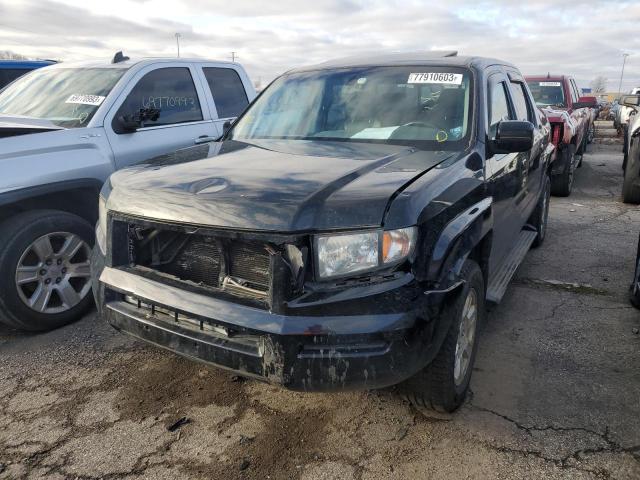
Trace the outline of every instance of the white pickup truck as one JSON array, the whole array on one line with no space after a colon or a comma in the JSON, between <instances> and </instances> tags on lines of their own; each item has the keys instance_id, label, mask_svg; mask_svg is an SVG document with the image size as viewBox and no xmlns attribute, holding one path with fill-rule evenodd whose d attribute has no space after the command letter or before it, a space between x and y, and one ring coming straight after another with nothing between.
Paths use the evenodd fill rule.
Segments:
<instances>
[{"instance_id":1,"label":"white pickup truck","mask_svg":"<svg viewBox=\"0 0 640 480\"><path fill-rule=\"evenodd\" d=\"M15 81L0 91L0 321L18 328L35 331L54 328L74 320L91 305L89 259L94 237L93 227L98 217L98 193L104 181L113 171L158 155L217 138L223 133L224 124L238 116L255 97L255 91L244 69L239 64L198 59L148 59L133 61L119 53L110 61L57 64L34 71Z\"/></svg>"}]
</instances>

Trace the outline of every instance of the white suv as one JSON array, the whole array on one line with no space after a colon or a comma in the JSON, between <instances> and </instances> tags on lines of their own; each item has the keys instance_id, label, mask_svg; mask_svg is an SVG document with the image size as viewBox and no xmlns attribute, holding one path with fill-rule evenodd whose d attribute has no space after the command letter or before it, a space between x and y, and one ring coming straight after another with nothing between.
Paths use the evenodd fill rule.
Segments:
<instances>
[{"instance_id":1,"label":"white suv","mask_svg":"<svg viewBox=\"0 0 640 480\"><path fill-rule=\"evenodd\" d=\"M0 91L0 258L0 320L15 327L30 330L47 330L75 320L90 304L89 252L94 240L93 226L98 216L98 193L104 181L115 170L181 148L215 139L223 133L224 125L238 116L255 97L255 91L244 69L236 63L189 59L148 59L133 61L119 53L109 62L61 63L31 72Z\"/></svg>"}]
</instances>

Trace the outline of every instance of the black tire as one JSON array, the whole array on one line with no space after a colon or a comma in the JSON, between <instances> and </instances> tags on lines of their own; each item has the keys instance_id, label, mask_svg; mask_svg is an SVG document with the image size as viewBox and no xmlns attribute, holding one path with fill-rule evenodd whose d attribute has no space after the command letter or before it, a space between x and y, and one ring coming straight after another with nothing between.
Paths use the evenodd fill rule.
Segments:
<instances>
[{"instance_id":1,"label":"black tire","mask_svg":"<svg viewBox=\"0 0 640 480\"><path fill-rule=\"evenodd\" d=\"M485 309L485 290L482 272L476 262L467 259L462 268L461 276L465 281L461 291L455 301L444 309L443 315L451 315L451 326L435 359L423 369L400 385L399 390L405 398L417 407L442 412L453 412L463 403L468 390L478 345L478 335L484 321ZM460 382L456 383L455 378L455 361L456 347L465 303L472 290L475 292L477 317L474 333L474 340L465 373Z\"/></svg>"},{"instance_id":2,"label":"black tire","mask_svg":"<svg viewBox=\"0 0 640 480\"><path fill-rule=\"evenodd\" d=\"M544 241L546 237L547 226L549 206L551 185L548 175L545 175L544 180L543 189L535 209L530 219L529 224L533 226L536 229L537 235L532 245L533 249L539 247Z\"/></svg>"},{"instance_id":3,"label":"black tire","mask_svg":"<svg viewBox=\"0 0 640 480\"><path fill-rule=\"evenodd\" d=\"M562 157L562 161L565 165L564 171L560 174L553 175L551 178L551 195L566 197L570 195L572 190L575 168L575 146L570 145L564 148L561 153Z\"/></svg>"},{"instance_id":4,"label":"black tire","mask_svg":"<svg viewBox=\"0 0 640 480\"><path fill-rule=\"evenodd\" d=\"M594 122L592 122L588 130L587 135L587 143L590 144L592 143L595 137L595 127Z\"/></svg>"},{"instance_id":5,"label":"black tire","mask_svg":"<svg viewBox=\"0 0 640 480\"><path fill-rule=\"evenodd\" d=\"M41 237L58 232L66 232L82 240L87 246L92 247L94 242L94 230L87 221L75 215L65 212L53 210L34 210L12 217L0 225L0 321L13 327L29 331L44 331L54 329L78 319L94 303L90 288L87 295L79 295L80 300L72 307L68 308L63 304L62 297L58 297L61 303L56 313L43 313L30 308L20 296L16 274L21 258L33 243ZM82 255L87 248L83 247L82 252L78 250ZM50 302L50 297L45 303Z\"/></svg>"},{"instance_id":6,"label":"black tire","mask_svg":"<svg viewBox=\"0 0 640 480\"><path fill-rule=\"evenodd\" d=\"M633 281L630 287L629 296L630 301L633 306L640 309L640 237L638 243L636 259L636 264Z\"/></svg>"},{"instance_id":7,"label":"black tire","mask_svg":"<svg viewBox=\"0 0 640 480\"><path fill-rule=\"evenodd\" d=\"M623 203L640 204L640 159L631 157L627 157L625 165L622 194ZM634 152L638 152L637 148Z\"/></svg>"}]
</instances>

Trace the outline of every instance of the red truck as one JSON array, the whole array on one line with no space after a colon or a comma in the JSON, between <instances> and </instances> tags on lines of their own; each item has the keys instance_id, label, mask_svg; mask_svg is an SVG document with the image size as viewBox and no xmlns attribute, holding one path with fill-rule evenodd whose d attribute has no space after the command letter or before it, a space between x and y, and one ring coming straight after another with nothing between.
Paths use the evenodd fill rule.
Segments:
<instances>
[{"instance_id":1,"label":"red truck","mask_svg":"<svg viewBox=\"0 0 640 480\"><path fill-rule=\"evenodd\" d=\"M582 165L582 156L593 137L593 110L597 105L597 97L587 96L580 96L574 77L563 75L546 75L526 76L527 82L538 107L542 109L551 124L552 130L552 141L556 149L556 155L551 172L551 193L558 196L569 196L572 189L575 169Z\"/></svg>"}]
</instances>

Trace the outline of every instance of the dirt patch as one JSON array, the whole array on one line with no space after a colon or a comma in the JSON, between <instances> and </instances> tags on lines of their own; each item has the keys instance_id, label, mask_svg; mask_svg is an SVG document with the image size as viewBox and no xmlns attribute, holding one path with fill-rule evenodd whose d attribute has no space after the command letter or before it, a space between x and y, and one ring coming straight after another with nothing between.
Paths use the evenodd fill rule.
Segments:
<instances>
[{"instance_id":1,"label":"dirt patch","mask_svg":"<svg viewBox=\"0 0 640 480\"><path fill-rule=\"evenodd\" d=\"M123 418L137 419L166 416L167 427L186 414L189 407L206 406L212 404L223 406L231 406L246 403L246 397L243 387L243 382L227 372L210 368L164 351L154 351L146 362L124 371L115 372L108 382L113 384L117 383L120 388L115 407Z\"/></svg>"}]
</instances>

